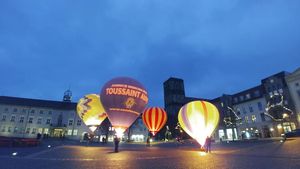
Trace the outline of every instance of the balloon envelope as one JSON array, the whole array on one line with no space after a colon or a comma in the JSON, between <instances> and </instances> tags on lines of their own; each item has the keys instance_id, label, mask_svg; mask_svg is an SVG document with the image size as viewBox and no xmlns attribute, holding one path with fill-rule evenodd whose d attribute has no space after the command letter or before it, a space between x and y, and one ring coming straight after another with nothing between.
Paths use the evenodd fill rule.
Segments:
<instances>
[{"instance_id":1,"label":"balloon envelope","mask_svg":"<svg viewBox=\"0 0 300 169\"><path fill-rule=\"evenodd\" d=\"M212 104L208 102L204 101L194 101L189 103L188 103L181 108L178 115L178 120L180 124L184 131L197 141L200 145L204 146L205 141L208 136L209 138L217 126L219 121L219 112L217 108Z\"/></svg>"},{"instance_id":2,"label":"balloon envelope","mask_svg":"<svg viewBox=\"0 0 300 169\"><path fill-rule=\"evenodd\" d=\"M145 110L142 116L143 121L146 126L148 129L153 135L154 136L157 132L161 130L165 124L167 120L167 114L164 110L164 109L157 107L153 107Z\"/></svg>"},{"instance_id":3,"label":"balloon envelope","mask_svg":"<svg viewBox=\"0 0 300 169\"><path fill-rule=\"evenodd\" d=\"M103 87L101 91L101 101L107 113L109 119L112 125L118 133L124 132L137 118L143 111L148 102L148 96L147 92L141 83L131 78L125 77L118 77L120 78L115 78L107 82Z\"/></svg>"},{"instance_id":4,"label":"balloon envelope","mask_svg":"<svg viewBox=\"0 0 300 169\"><path fill-rule=\"evenodd\" d=\"M96 126L100 125L105 119L107 116L103 107L100 101L99 95L94 94L90 94L80 99L77 105L77 112L79 116L86 125L94 132L97 127Z\"/></svg>"}]
</instances>

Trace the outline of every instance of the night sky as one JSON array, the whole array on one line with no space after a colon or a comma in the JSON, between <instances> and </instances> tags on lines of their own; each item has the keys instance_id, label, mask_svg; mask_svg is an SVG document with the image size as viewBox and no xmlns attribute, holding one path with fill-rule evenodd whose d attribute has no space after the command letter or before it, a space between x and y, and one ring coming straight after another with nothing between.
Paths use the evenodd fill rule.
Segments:
<instances>
[{"instance_id":1,"label":"night sky","mask_svg":"<svg viewBox=\"0 0 300 169\"><path fill-rule=\"evenodd\" d=\"M300 0L205 0L97 0L93 1L59 0L27 0L20 1L2 0L0 5L0 95L57 100L62 100L63 92L70 87L73 93L73 101L77 102L79 98L86 94L95 93L99 94L104 83L112 78L119 76L128 76L136 79L142 83L148 90L150 102L148 106L163 106L163 82L171 76L185 79L186 96L212 99L225 93L230 94L244 90L259 84L261 79L284 70L291 72L300 67Z\"/></svg>"}]
</instances>

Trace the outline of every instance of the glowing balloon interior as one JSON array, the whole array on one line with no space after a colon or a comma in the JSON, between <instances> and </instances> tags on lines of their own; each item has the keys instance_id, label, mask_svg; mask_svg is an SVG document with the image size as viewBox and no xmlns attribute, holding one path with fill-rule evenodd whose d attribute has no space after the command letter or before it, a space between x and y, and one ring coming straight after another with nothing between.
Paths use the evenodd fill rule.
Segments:
<instances>
[{"instance_id":1,"label":"glowing balloon interior","mask_svg":"<svg viewBox=\"0 0 300 169\"><path fill-rule=\"evenodd\" d=\"M219 113L217 108L212 104L208 102L204 101L193 101L183 106L180 110L178 116L178 120L181 126L187 134L188 134L193 138L202 146L204 146L206 138L211 136L219 122Z\"/></svg>"},{"instance_id":2,"label":"glowing balloon interior","mask_svg":"<svg viewBox=\"0 0 300 169\"><path fill-rule=\"evenodd\" d=\"M164 109L157 107L152 107L154 108L149 108L145 110L142 116L143 121L146 126L150 132L151 132L154 137L156 133L162 129L165 124L167 120L167 114L164 110Z\"/></svg>"},{"instance_id":3,"label":"glowing balloon interior","mask_svg":"<svg viewBox=\"0 0 300 169\"><path fill-rule=\"evenodd\" d=\"M79 116L82 120L90 129L93 133L96 130L97 126L101 124L105 119L107 116L103 107L100 101L100 99L98 95L94 94L91 94L87 95L83 98L80 99L77 105L77 112Z\"/></svg>"},{"instance_id":4,"label":"glowing balloon interior","mask_svg":"<svg viewBox=\"0 0 300 169\"><path fill-rule=\"evenodd\" d=\"M118 77L120 78L115 78L107 82L103 87L101 91L101 101L105 109L109 119L111 123L118 135L124 132L128 127L132 125L132 124L143 111L148 102L148 96L147 92L143 86L137 81L131 78L125 77Z\"/></svg>"}]
</instances>

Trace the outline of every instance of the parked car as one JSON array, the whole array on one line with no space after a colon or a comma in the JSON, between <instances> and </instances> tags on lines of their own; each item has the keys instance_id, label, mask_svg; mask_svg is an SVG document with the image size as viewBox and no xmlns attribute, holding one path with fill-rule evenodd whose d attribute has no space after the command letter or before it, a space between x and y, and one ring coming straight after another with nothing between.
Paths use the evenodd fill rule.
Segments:
<instances>
[{"instance_id":1,"label":"parked car","mask_svg":"<svg viewBox=\"0 0 300 169\"><path fill-rule=\"evenodd\" d=\"M294 130L290 132L285 133L284 135L286 138L295 137L300 137L300 129L295 129L297 130Z\"/></svg>"}]
</instances>

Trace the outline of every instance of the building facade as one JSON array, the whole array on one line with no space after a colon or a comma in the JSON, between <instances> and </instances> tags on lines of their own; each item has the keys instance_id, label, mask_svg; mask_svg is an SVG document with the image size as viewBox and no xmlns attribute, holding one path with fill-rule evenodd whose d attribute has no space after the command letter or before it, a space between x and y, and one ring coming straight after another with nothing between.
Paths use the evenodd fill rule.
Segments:
<instances>
[{"instance_id":1,"label":"building facade","mask_svg":"<svg viewBox=\"0 0 300 169\"><path fill-rule=\"evenodd\" d=\"M247 139L263 137L274 137L279 136L283 133L299 128L300 114L292 112L298 112L296 103L299 103L300 96L299 77L300 75L299 70L292 74L285 72L280 72L261 80L261 84L254 87L232 95L224 94L221 96L214 99L190 98L185 96L183 80L176 78L170 78L164 82L164 87L165 109L171 118L169 124L172 128L177 122L177 117L179 109L185 104L194 100L207 100L214 104L218 109L220 113L220 120L218 128L213 136L217 140L226 140ZM289 114L289 118L278 121L274 121L273 115L274 116L279 118L285 114ZM278 98L274 99L276 95ZM268 116L270 113L272 116Z\"/></svg>"},{"instance_id":2,"label":"building facade","mask_svg":"<svg viewBox=\"0 0 300 169\"><path fill-rule=\"evenodd\" d=\"M9 137L32 138L36 138L38 133L42 134L43 137L65 138L77 140L83 140L85 134L90 132L89 128L84 124L77 114L76 109L77 103L71 102L71 92L67 91L64 96L63 101L56 101L32 99L3 96L0 96L0 136ZM139 118L124 135L124 140L129 138L134 141L144 141L148 135L148 131ZM103 137L110 141L112 141L114 133L113 128L107 118L98 128L94 133L95 135L94 140L98 140L101 141Z\"/></svg>"},{"instance_id":3,"label":"building facade","mask_svg":"<svg viewBox=\"0 0 300 169\"><path fill-rule=\"evenodd\" d=\"M300 126L300 68L291 73L290 75L286 76L286 80L289 90L291 94L291 96L295 106L295 112L294 112L298 122L298 126Z\"/></svg>"}]
</instances>

